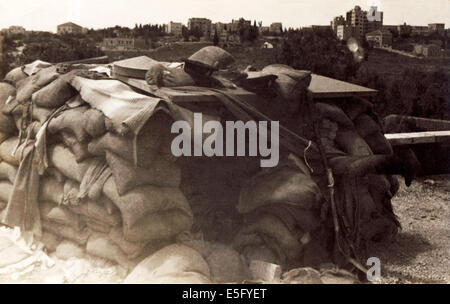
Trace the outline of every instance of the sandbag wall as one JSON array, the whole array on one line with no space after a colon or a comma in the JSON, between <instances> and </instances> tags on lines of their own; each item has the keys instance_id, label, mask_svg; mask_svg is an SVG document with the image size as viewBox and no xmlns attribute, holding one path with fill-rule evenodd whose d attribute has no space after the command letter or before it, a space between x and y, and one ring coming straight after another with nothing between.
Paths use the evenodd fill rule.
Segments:
<instances>
[{"instance_id":1,"label":"sandbag wall","mask_svg":"<svg viewBox=\"0 0 450 304\"><path fill-rule=\"evenodd\" d=\"M62 239L68 239L85 248L88 253L115 261L130 270L135 266L140 257L144 258L149 253L173 242L176 235L191 228L193 217L188 201L179 189L181 178L180 169L171 155L168 139L157 134L161 130L170 130L170 118L167 113L157 112L141 130L136 140L129 134L119 134L101 111L92 108L82 100L78 92L68 83L74 76L86 72L79 69L60 74L56 66L44 65L29 76L21 68L11 71L0 85L0 201L1 219L3 219L21 159L21 151L28 133L32 138L47 121L46 144L48 167L40 178L39 204L44 240L52 250ZM135 164L136 155L139 162ZM70 105L61 108L66 103Z\"/></svg>"}]
</instances>

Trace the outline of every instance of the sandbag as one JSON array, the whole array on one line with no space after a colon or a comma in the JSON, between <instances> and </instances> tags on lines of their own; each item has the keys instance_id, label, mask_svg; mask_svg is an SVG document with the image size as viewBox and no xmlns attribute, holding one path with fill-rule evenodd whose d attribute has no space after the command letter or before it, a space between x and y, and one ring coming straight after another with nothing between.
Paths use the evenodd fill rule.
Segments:
<instances>
[{"instance_id":1,"label":"sandbag","mask_svg":"<svg viewBox=\"0 0 450 304\"><path fill-rule=\"evenodd\" d=\"M72 240L81 245L85 245L87 241L90 234L90 231L87 229L83 229L82 231L78 231L72 227L59 224L43 220L42 223L43 230L44 230L57 235L63 238L66 238Z\"/></svg>"},{"instance_id":2,"label":"sandbag","mask_svg":"<svg viewBox=\"0 0 450 304\"><path fill-rule=\"evenodd\" d=\"M171 117L161 111L157 111L148 121L141 130L137 138L136 144L137 166L146 168L150 168L158 154L162 155L171 154L170 142L173 136L170 131L172 122ZM134 149L133 136L121 136L108 132L103 136L93 140L89 143L88 148L89 152L94 155L104 155L105 151L109 151L131 162L134 162Z\"/></svg>"},{"instance_id":3,"label":"sandbag","mask_svg":"<svg viewBox=\"0 0 450 304\"><path fill-rule=\"evenodd\" d=\"M246 280L251 280L250 271L246 264L244 259L240 256L238 252L229 247L222 244L211 244L211 251L205 259L209 267L212 281L220 283L242 283Z\"/></svg>"},{"instance_id":4,"label":"sandbag","mask_svg":"<svg viewBox=\"0 0 450 304\"><path fill-rule=\"evenodd\" d=\"M37 105L46 108L57 108L63 105L65 102L78 93L69 83L72 78L79 73L79 70L73 70L69 72L60 76L56 79L47 85L40 89L32 95L32 101Z\"/></svg>"},{"instance_id":5,"label":"sandbag","mask_svg":"<svg viewBox=\"0 0 450 304\"><path fill-rule=\"evenodd\" d=\"M367 143L374 154L393 154L393 150L392 147L382 132L377 132L365 138L366 143Z\"/></svg>"},{"instance_id":6,"label":"sandbag","mask_svg":"<svg viewBox=\"0 0 450 304\"><path fill-rule=\"evenodd\" d=\"M183 245L177 244L173 244L162 249L156 252L139 263L127 277L124 282L126 284L186 284L211 283L210 278L210 271L207 263L198 252L193 249Z\"/></svg>"},{"instance_id":7,"label":"sandbag","mask_svg":"<svg viewBox=\"0 0 450 304\"><path fill-rule=\"evenodd\" d=\"M109 238L117 245L121 248L122 251L126 254L128 258L135 258L139 256L144 250L146 246L146 242L130 242L124 239L122 228L120 227L116 227L111 230L109 234Z\"/></svg>"},{"instance_id":8,"label":"sandbag","mask_svg":"<svg viewBox=\"0 0 450 304\"><path fill-rule=\"evenodd\" d=\"M18 84L16 98L18 103L22 104L30 100L33 93L34 93L59 77L59 75L56 71L56 67L49 67L41 70L34 75L22 80Z\"/></svg>"},{"instance_id":9,"label":"sandbag","mask_svg":"<svg viewBox=\"0 0 450 304\"><path fill-rule=\"evenodd\" d=\"M16 137L12 137L7 139L0 144L0 158L4 161L10 164L15 166L19 166L19 157L22 149L18 148L14 156L12 154L14 150L18 143L18 138Z\"/></svg>"},{"instance_id":10,"label":"sandbag","mask_svg":"<svg viewBox=\"0 0 450 304\"><path fill-rule=\"evenodd\" d=\"M92 158L87 159L77 164L76 158L72 152L67 148L62 145L58 145L48 148L49 163L58 170L66 177L76 181L81 182L86 172L91 164L95 160ZM0 144L0 157L2 157L1 148L2 148Z\"/></svg>"},{"instance_id":11,"label":"sandbag","mask_svg":"<svg viewBox=\"0 0 450 304\"><path fill-rule=\"evenodd\" d=\"M22 67L17 67L10 71L5 75L4 81L6 81L12 84L13 85L17 85L18 82L28 77L29 76L22 71Z\"/></svg>"},{"instance_id":12,"label":"sandbag","mask_svg":"<svg viewBox=\"0 0 450 304\"><path fill-rule=\"evenodd\" d=\"M36 60L31 63L27 64L22 67L22 71L29 76L35 75L35 74L44 69L52 66L52 64L51 63L40 60Z\"/></svg>"},{"instance_id":13,"label":"sandbag","mask_svg":"<svg viewBox=\"0 0 450 304\"><path fill-rule=\"evenodd\" d=\"M163 187L179 187L181 180L181 171L178 165L172 162L168 162L160 157L155 158L151 167L147 169L140 167L135 167L132 162L130 162L118 156L111 152L107 151L106 154L106 159L109 167L112 171L119 195L123 195L130 190L142 185L151 185Z\"/></svg>"},{"instance_id":14,"label":"sandbag","mask_svg":"<svg viewBox=\"0 0 450 304\"><path fill-rule=\"evenodd\" d=\"M315 102L315 107L319 115L319 120L326 118L337 123L338 124L340 129L353 129L354 127L352 122L347 116L341 108L335 105L328 103L321 102L317 102L316 104Z\"/></svg>"},{"instance_id":15,"label":"sandbag","mask_svg":"<svg viewBox=\"0 0 450 304\"><path fill-rule=\"evenodd\" d=\"M105 118L104 114L100 111L93 108L88 109L84 114L83 112L83 120L84 118L83 126L86 133L90 135L92 138L96 138L101 136L105 134L106 133Z\"/></svg>"},{"instance_id":16,"label":"sandbag","mask_svg":"<svg viewBox=\"0 0 450 304\"><path fill-rule=\"evenodd\" d=\"M81 202L78 206L70 206L70 209L76 213L84 216L95 221L100 222L106 225L113 226L119 226L121 223L121 218L120 214L117 209L110 215L107 210L103 205L102 202L109 199L102 197L100 201L96 202L89 200Z\"/></svg>"},{"instance_id":17,"label":"sandbag","mask_svg":"<svg viewBox=\"0 0 450 304\"><path fill-rule=\"evenodd\" d=\"M44 246L47 250L47 252L53 252L57 249L58 245L62 242L62 239L58 236L52 233L48 232L44 231L46 232L43 232L40 242L44 244Z\"/></svg>"},{"instance_id":18,"label":"sandbag","mask_svg":"<svg viewBox=\"0 0 450 304\"><path fill-rule=\"evenodd\" d=\"M109 234L112 228L112 227L102 222L96 221L92 219L88 218L86 218L86 224L90 231L95 232L107 234Z\"/></svg>"},{"instance_id":19,"label":"sandbag","mask_svg":"<svg viewBox=\"0 0 450 304\"><path fill-rule=\"evenodd\" d=\"M374 134L382 131L380 126L378 124L373 118L366 114L361 114L354 120L354 124L357 131L362 138L365 139L370 136Z\"/></svg>"},{"instance_id":20,"label":"sandbag","mask_svg":"<svg viewBox=\"0 0 450 304\"><path fill-rule=\"evenodd\" d=\"M146 82L150 85L155 85L159 87L172 87L187 86L191 86L195 85L194 79L180 67L173 68L167 67L161 63L157 62L151 64L148 70L145 75Z\"/></svg>"},{"instance_id":21,"label":"sandbag","mask_svg":"<svg viewBox=\"0 0 450 304\"><path fill-rule=\"evenodd\" d=\"M135 267L137 263L133 261L128 259L118 246L111 241L106 234L94 233L89 237L87 242L86 249L87 253L96 256L112 261L117 263L129 271Z\"/></svg>"},{"instance_id":22,"label":"sandbag","mask_svg":"<svg viewBox=\"0 0 450 304\"><path fill-rule=\"evenodd\" d=\"M256 217L253 222L243 227L236 235L233 241L233 247L247 258L247 260L261 259L266 262L282 265L300 260L303 247L299 239L299 236L289 231L285 224L275 216L268 214L260 214L260 216ZM261 247L270 254L264 257Z\"/></svg>"},{"instance_id":23,"label":"sandbag","mask_svg":"<svg viewBox=\"0 0 450 304\"><path fill-rule=\"evenodd\" d=\"M3 201L8 202L13 189L13 184L7 181L0 181L0 201Z\"/></svg>"},{"instance_id":24,"label":"sandbag","mask_svg":"<svg viewBox=\"0 0 450 304\"><path fill-rule=\"evenodd\" d=\"M14 135L8 134L7 134L0 132L0 144L9 138L10 138Z\"/></svg>"},{"instance_id":25,"label":"sandbag","mask_svg":"<svg viewBox=\"0 0 450 304\"><path fill-rule=\"evenodd\" d=\"M69 133L65 131L61 131L60 134L59 134L65 146L69 147L70 151L71 150L75 157L75 159L78 163L92 156L88 151L87 143L85 142L79 142L76 137L73 136Z\"/></svg>"},{"instance_id":26,"label":"sandbag","mask_svg":"<svg viewBox=\"0 0 450 304\"><path fill-rule=\"evenodd\" d=\"M51 120L48 125L48 132L51 134L55 134L62 131L66 131L70 133L75 136L78 142L83 142L89 139L89 135L87 134L84 128L84 113L90 108L87 106L82 106L80 107L72 108L64 111L59 115Z\"/></svg>"},{"instance_id":27,"label":"sandbag","mask_svg":"<svg viewBox=\"0 0 450 304\"><path fill-rule=\"evenodd\" d=\"M236 207L240 213L247 213L260 207L265 205L278 203L291 204L306 209L318 208L319 203L322 197L319 188L312 178L295 168L286 166L280 166L272 169L263 170L247 182L243 187L241 191L238 204Z\"/></svg>"},{"instance_id":28,"label":"sandbag","mask_svg":"<svg viewBox=\"0 0 450 304\"><path fill-rule=\"evenodd\" d=\"M373 154L369 146L363 138L353 129L346 130L338 130L335 141L341 150L351 155L371 155Z\"/></svg>"},{"instance_id":29,"label":"sandbag","mask_svg":"<svg viewBox=\"0 0 450 304\"><path fill-rule=\"evenodd\" d=\"M344 111L350 120L354 120L360 115L364 113L372 113L373 109L373 104L370 102L364 99L349 99L345 103L344 102L342 107Z\"/></svg>"},{"instance_id":30,"label":"sandbag","mask_svg":"<svg viewBox=\"0 0 450 304\"><path fill-rule=\"evenodd\" d=\"M81 231L85 226L86 228L86 224L79 215L73 212L69 209L64 206L59 206L54 208L47 214L47 218L49 221L64 225L69 226L77 230L77 231Z\"/></svg>"},{"instance_id":31,"label":"sandbag","mask_svg":"<svg viewBox=\"0 0 450 304\"><path fill-rule=\"evenodd\" d=\"M57 179L52 177L46 177L40 179L40 183L39 200L42 201L48 201L53 202L57 204L61 204L63 202L64 192L63 184L57 181Z\"/></svg>"},{"instance_id":32,"label":"sandbag","mask_svg":"<svg viewBox=\"0 0 450 304\"><path fill-rule=\"evenodd\" d=\"M389 179L384 175L378 175L372 174L368 176L369 178L369 191L375 203L379 204L381 206L388 204L390 204L390 200L393 196L391 192L391 185Z\"/></svg>"},{"instance_id":33,"label":"sandbag","mask_svg":"<svg viewBox=\"0 0 450 304\"><path fill-rule=\"evenodd\" d=\"M7 180L13 184L17 173L17 170L18 168L3 161L1 162L0 163L0 180Z\"/></svg>"},{"instance_id":34,"label":"sandbag","mask_svg":"<svg viewBox=\"0 0 450 304\"><path fill-rule=\"evenodd\" d=\"M10 96L15 94L15 88L11 85L7 83L0 83L0 132L7 134L11 134L16 132L17 130L15 124L15 123L12 117L3 113L3 109L6 103L6 102Z\"/></svg>"},{"instance_id":35,"label":"sandbag","mask_svg":"<svg viewBox=\"0 0 450 304\"><path fill-rule=\"evenodd\" d=\"M124 225L130 227L134 225L138 221L154 213L169 210L176 210L181 212L192 218L192 213L190 206L182 192L177 188L161 187L157 187L149 185L141 186L136 188L122 196L118 194L117 188L113 178L109 178L105 184L103 190L104 194L120 209Z\"/></svg>"},{"instance_id":36,"label":"sandbag","mask_svg":"<svg viewBox=\"0 0 450 304\"><path fill-rule=\"evenodd\" d=\"M264 67L262 70L263 73L271 75L276 75L277 79L275 80L277 95L282 97L283 99L288 100L294 102L305 98L305 94L308 87L311 81L311 72L303 70L296 70L289 66L280 64L274 64Z\"/></svg>"},{"instance_id":37,"label":"sandbag","mask_svg":"<svg viewBox=\"0 0 450 304\"><path fill-rule=\"evenodd\" d=\"M168 210L152 213L147 215L131 226L127 225L123 225L123 229L124 239L131 242L142 242L159 241L170 240L180 233L190 230L193 224L193 217L179 210Z\"/></svg>"}]
</instances>

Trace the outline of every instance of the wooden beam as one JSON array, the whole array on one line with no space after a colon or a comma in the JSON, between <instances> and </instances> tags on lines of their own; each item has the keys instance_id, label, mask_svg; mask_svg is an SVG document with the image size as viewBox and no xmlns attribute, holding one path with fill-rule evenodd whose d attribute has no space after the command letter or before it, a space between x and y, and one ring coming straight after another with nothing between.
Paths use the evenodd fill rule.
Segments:
<instances>
[{"instance_id":1,"label":"wooden beam","mask_svg":"<svg viewBox=\"0 0 450 304\"><path fill-rule=\"evenodd\" d=\"M421 144L442 143L450 143L450 131L429 131L425 132L398 133L385 134L386 139L390 142L390 144L394 146L403 145Z\"/></svg>"}]
</instances>

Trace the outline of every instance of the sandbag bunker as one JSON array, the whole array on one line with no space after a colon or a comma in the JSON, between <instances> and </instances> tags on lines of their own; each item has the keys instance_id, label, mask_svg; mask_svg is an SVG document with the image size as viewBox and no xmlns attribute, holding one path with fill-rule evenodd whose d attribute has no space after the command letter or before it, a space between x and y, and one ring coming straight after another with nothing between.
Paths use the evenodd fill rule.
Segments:
<instances>
[{"instance_id":1,"label":"sandbag bunker","mask_svg":"<svg viewBox=\"0 0 450 304\"><path fill-rule=\"evenodd\" d=\"M271 65L258 72L251 68L240 72L225 70L234 59L222 49L207 46L182 63L162 63L143 56L104 65L98 64L54 64L38 61L10 71L0 85L0 196L1 224L29 231L51 251L63 240L68 239L80 245L89 253L118 263L131 272L125 283L186 283L239 282L278 279L261 276L265 267L276 265L293 281L291 270L302 267L319 267L331 262L349 270L357 268L346 256L365 262L367 244L394 236L400 226L389 202L398 189L398 181L390 174L403 174L409 183L412 175L408 161L414 157L398 157L385 139L369 101L329 100L308 104L307 89L311 81L311 73L280 65ZM280 146L278 166L261 169L260 157L174 156L170 146L176 134L171 133L172 122L181 120L193 124L195 113L203 113L203 121L280 121ZM327 170L327 165L334 171L335 204L341 235L336 235ZM318 148L313 126L316 121L319 135L322 149ZM324 166L320 151L325 155L328 164ZM335 240L340 237L347 241L347 246Z\"/></svg>"}]
</instances>

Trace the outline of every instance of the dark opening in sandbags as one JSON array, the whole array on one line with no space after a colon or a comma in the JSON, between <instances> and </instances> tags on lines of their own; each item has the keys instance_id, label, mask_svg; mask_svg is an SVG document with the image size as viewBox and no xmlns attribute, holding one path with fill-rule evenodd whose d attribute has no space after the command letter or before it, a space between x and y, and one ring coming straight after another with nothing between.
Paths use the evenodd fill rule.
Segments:
<instances>
[{"instance_id":1,"label":"dark opening in sandbags","mask_svg":"<svg viewBox=\"0 0 450 304\"><path fill-rule=\"evenodd\" d=\"M61 131L59 134L61 138L61 140L64 144L66 146L71 150L74 155L77 162L81 162L86 159L92 156L88 151L87 142L79 142L76 137L65 131Z\"/></svg>"},{"instance_id":2,"label":"dark opening in sandbags","mask_svg":"<svg viewBox=\"0 0 450 304\"><path fill-rule=\"evenodd\" d=\"M135 167L132 162L130 162L111 152L107 151L106 154L106 159L109 167L112 171L117 187L118 193L122 195L140 185L151 185L163 187L179 187L181 180L181 171L179 167L176 163L166 161L166 160L159 156L154 159L152 165L148 169L140 167Z\"/></svg>"}]
</instances>

